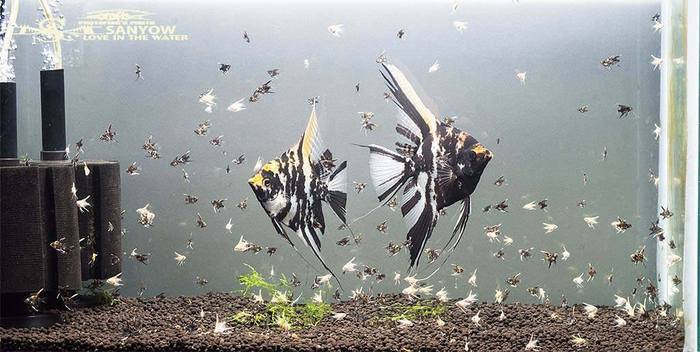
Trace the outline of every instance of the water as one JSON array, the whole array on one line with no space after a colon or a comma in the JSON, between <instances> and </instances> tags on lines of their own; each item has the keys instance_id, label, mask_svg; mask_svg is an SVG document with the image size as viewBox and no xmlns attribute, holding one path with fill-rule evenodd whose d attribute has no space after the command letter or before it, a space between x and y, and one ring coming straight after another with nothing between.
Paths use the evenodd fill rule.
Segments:
<instances>
[{"instance_id":1,"label":"water","mask_svg":"<svg viewBox=\"0 0 700 352\"><path fill-rule=\"evenodd\" d=\"M495 153L472 199L473 209L464 239L445 266L427 282L437 290L445 286L451 297L464 297L471 289L483 300L493 302L494 289L510 289L509 302L539 302L524 289L535 286L543 287L554 304L565 294L570 303L612 304L613 293L630 297L639 276L655 282L655 240L648 237L649 222L656 217L656 187L648 182L648 169L657 170L657 144L652 133L659 114L659 75L648 62L660 53L659 35L651 29L651 16L659 11L659 1L597 2L515 2L507 1L463 3L450 15L451 2L330 4L310 2L296 4L200 2L109 2L65 1L66 28L75 28L76 19L91 11L125 7L152 13L151 18L189 36L188 41L67 41L63 43L69 143L85 138L85 159L117 159L124 169L134 161L142 168L140 176L122 175L124 221L123 294L134 296L143 285L146 295L184 295L240 289L236 278L251 265L263 273L296 273L303 282L304 295L310 298L312 278L325 272L310 269L275 232L247 184L256 158L273 159L299 140L311 110L305 99L320 95L318 110L322 136L337 158L349 161L349 181L369 182L368 152L351 143L394 144L396 108L382 98L385 88L374 59L383 51L404 70L434 113L441 117L457 115L456 126L470 133ZM358 287L375 292L400 292L407 284L393 285L394 271L406 275L408 252L390 258L384 249L389 242L402 243L406 232L400 214L385 207L352 225L355 232L365 235L359 246L340 247L334 243L349 233L336 230L338 220L329 221L321 252L343 282L345 296ZM17 67L20 151L38 159L39 123L38 69L41 65L40 46L30 46L31 38L18 36ZM268 80L267 69L280 68L280 76L271 83L274 92L235 114L225 108ZM361 281L351 274L340 275L340 267L353 257L387 275L383 282ZM371 183L363 193L355 194L349 185L348 218L358 217L378 205ZM427 248L442 248L456 220L457 204L440 220ZM232 252L241 235L255 244L280 248L275 255ZM502 232L514 240L511 246L489 242L482 228L502 223ZM150 134L161 147L161 160L146 160L140 146ZM539 250L561 252L564 244L572 256L548 269ZM156 216L153 228L138 225L136 210L149 203ZM194 162L184 166L192 182L183 180L181 167L170 167L171 159L189 150ZM366 135L361 129L358 111L373 111L378 128ZM599 271L596 277L579 290L571 279L587 271L589 262ZM199 94L213 87L217 104L210 115L198 101ZM619 215L634 226L623 234L616 234L610 224ZM482 207L508 199L509 213L481 212ZM108 144L97 140L110 123L117 132L117 143ZM523 204L548 198L548 212L523 210ZM645 245L648 263L634 266L629 254ZM147 266L127 256L133 248L153 254ZM621 55L621 64L606 71L599 61L611 55ZM206 137L196 136L192 130L207 119L213 124ZM632 117L617 119L617 104L633 106ZM215 215L209 201L226 197L225 208ZM511 289L503 279L521 272L521 284ZM520 262L517 249L533 247L531 260ZM419 278L435 270L423 255ZM342 37L329 35L327 26L344 24ZM595 229L587 228L583 216L601 216ZM200 200L196 205L184 205L183 194L196 194ZM29 10L20 15L19 23L32 23L36 15ZM320 268L310 251L293 238L306 258ZM451 25L454 20L469 22L462 35ZM207 141L223 134L224 146L216 149ZM462 276L450 276L452 263L465 267ZM558 230L545 235L542 222L558 224ZM241 166L229 162L243 152L249 160ZM176 266L174 251L188 256L183 266ZM469 275L477 268L477 288L466 283ZM204 230L195 226L197 212L208 222ZM217 71L219 62L233 66L226 76ZM388 234L380 234L375 227L387 218ZM194 283L196 276L208 278L209 286L201 287ZM248 197L248 209L242 212L235 204ZM516 70L528 72L523 85L516 78ZM142 67L144 80L136 80L135 63ZM437 60L441 69L430 74L427 69ZM503 174L507 182L499 188L493 182ZM584 104L591 110L583 115L575 109ZM232 217L233 235L223 228ZM403 41L395 37L400 28L406 30ZM185 248L191 232L194 250ZM503 247L504 260L492 255ZM609 154L606 162L600 159L605 146ZM605 277L609 272L615 273L611 286ZM249 32L251 44L242 39L243 31ZM332 218L329 206L324 207L326 219ZM643 300L643 287L635 298ZM586 208L576 206L584 198Z\"/></svg>"}]
</instances>

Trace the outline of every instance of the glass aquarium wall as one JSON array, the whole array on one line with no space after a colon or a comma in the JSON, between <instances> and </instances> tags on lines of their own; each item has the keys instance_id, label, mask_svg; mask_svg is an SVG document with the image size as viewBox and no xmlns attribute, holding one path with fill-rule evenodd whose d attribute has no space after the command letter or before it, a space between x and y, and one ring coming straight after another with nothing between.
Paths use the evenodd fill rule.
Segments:
<instances>
[{"instance_id":1,"label":"glass aquarium wall","mask_svg":"<svg viewBox=\"0 0 700 352\"><path fill-rule=\"evenodd\" d=\"M661 77L661 126L663 126L660 144L660 173L659 204L661 213L666 207L678 209L681 216L675 217L665 224L664 231L670 235L674 246L670 246L666 243L659 243L657 260L660 299L677 307L677 313L683 315L686 328L685 350L697 350L697 344L697 166L698 115L697 98L697 51L697 3L684 1L669 1L663 3L662 13L667 25L662 38L663 61L670 63L663 67ZM681 289L678 284L681 277L684 283Z\"/></svg>"},{"instance_id":2,"label":"glass aquarium wall","mask_svg":"<svg viewBox=\"0 0 700 352\"><path fill-rule=\"evenodd\" d=\"M507 302L613 304L615 294L634 302L655 301L658 284L657 243L662 240L652 224L672 221L659 216L657 189L666 176L659 169L659 64L661 31L655 29L655 15L661 11L660 1L543 1L423 2L301 3L273 2L98 1L64 1L64 33L62 53L65 71L67 131L72 156L82 140L82 159L114 159L121 163L123 296L187 295L241 289L237 277L253 268L265 276L296 278L302 283L298 293L310 298L315 278L327 273L308 245L291 230L286 230L296 249L279 235L249 184L257 160L271 161L299 142L307 127L314 99L319 133L339 165L347 160L347 226L343 226L328 204L322 205L326 231L320 238L320 253L343 286L343 299L362 287L363 292L402 292L408 284L394 279L412 275L456 298L475 293L481 301L493 302L496 292L507 292ZM403 72L427 108L439 119L472 135L493 155L471 196L471 212L461 241L452 252L447 245L460 213L459 202L444 209L423 249L419 263L409 275L408 229L401 216L401 189L396 206L380 206L370 172L370 153L364 145L375 144L393 149L398 136L394 127L400 114L381 73L380 56ZM40 118L37 69L42 66L42 44L32 45L36 12L21 11L18 22L16 61L20 153L37 160ZM673 203L661 203L677 216L683 211Z\"/></svg>"}]
</instances>

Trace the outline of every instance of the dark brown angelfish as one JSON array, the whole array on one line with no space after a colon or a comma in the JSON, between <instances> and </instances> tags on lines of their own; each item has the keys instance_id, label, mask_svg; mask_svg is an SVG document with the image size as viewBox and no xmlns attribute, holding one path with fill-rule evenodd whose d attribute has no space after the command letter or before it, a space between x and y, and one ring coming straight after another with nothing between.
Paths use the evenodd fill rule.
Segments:
<instances>
[{"instance_id":1,"label":"dark brown angelfish","mask_svg":"<svg viewBox=\"0 0 700 352\"><path fill-rule=\"evenodd\" d=\"M441 210L457 202L462 201L459 218L447 243L445 248L457 237L450 250L454 250L463 235L470 212L470 196L476 188L484 169L492 157L491 152L482 145L471 135L436 119L434 115L423 103L403 73L396 67L390 64L381 64L385 70L381 72L392 95L394 103L402 110L396 129L402 140L396 143L396 151L377 145L369 145L371 178L380 201L389 201L403 188L401 210L408 228L407 239L410 243L410 268L417 265L436 224Z\"/></svg>"}]
</instances>

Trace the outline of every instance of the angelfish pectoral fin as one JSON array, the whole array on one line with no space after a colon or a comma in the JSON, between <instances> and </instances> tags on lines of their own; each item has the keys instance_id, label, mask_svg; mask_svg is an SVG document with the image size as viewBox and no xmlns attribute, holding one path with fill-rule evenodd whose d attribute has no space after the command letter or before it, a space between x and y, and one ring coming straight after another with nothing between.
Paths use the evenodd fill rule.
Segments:
<instances>
[{"instance_id":1,"label":"angelfish pectoral fin","mask_svg":"<svg viewBox=\"0 0 700 352\"><path fill-rule=\"evenodd\" d=\"M448 185L457 179L457 177L451 165L444 159L441 159L437 161L436 175L436 179L437 183L440 187L444 187Z\"/></svg>"}]
</instances>

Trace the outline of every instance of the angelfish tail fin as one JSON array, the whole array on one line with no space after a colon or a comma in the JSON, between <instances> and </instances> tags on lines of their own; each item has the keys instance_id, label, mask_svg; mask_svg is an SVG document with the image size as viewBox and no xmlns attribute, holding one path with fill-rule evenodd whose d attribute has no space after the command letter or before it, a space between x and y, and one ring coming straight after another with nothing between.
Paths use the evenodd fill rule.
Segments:
<instances>
[{"instance_id":1,"label":"angelfish tail fin","mask_svg":"<svg viewBox=\"0 0 700 352\"><path fill-rule=\"evenodd\" d=\"M327 178L326 182L328 193L324 199L331 207L334 212L345 225L346 223L347 186L347 161L343 161Z\"/></svg>"},{"instance_id":2,"label":"angelfish tail fin","mask_svg":"<svg viewBox=\"0 0 700 352\"><path fill-rule=\"evenodd\" d=\"M370 157L369 161L370 171L370 175L379 200L384 201L391 199L413 174L413 164L411 160L387 148L373 144L365 146L370 150Z\"/></svg>"}]
</instances>

